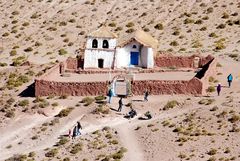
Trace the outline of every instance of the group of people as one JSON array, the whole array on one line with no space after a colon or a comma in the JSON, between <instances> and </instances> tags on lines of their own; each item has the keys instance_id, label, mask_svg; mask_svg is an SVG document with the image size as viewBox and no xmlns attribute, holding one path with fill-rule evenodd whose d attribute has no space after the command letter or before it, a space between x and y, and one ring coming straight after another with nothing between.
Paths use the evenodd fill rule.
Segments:
<instances>
[{"instance_id":1,"label":"group of people","mask_svg":"<svg viewBox=\"0 0 240 161\"><path fill-rule=\"evenodd\" d=\"M75 137L81 135L80 129L82 129L82 127L79 121L77 123L73 128L73 130L71 129L69 129L69 135L68 133L69 137L70 139L72 136L72 140L73 139L77 138Z\"/></svg>"},{"instance_id":2,"label":"group of people","mask_svg":"<svg viewBox=\"0 0 240 161\"><path fill-rule=\"evenodd\" d=\"M233 79L233 78L232 74L229 74L227 78L228 86L230 89ZM218 83L217 88L217 92L218 96L219 96L222 89L222 87L221 83Z\"/></svg>"},{"instance_id":3,"label":"group of people","mask_svg":"<svg viewBox=\"0 0 240 161\"><path fill-rule=\"evenodd\" d=\"M119 102L118 100L119 107L117 111L120 112L121 112L123 105L123 100L122 102L123 97L120 97ZM149 92L147 89L144 93L144 101L148 101ZM109 99L110 101L110 98Z\"/></svg>"}]
</instances>

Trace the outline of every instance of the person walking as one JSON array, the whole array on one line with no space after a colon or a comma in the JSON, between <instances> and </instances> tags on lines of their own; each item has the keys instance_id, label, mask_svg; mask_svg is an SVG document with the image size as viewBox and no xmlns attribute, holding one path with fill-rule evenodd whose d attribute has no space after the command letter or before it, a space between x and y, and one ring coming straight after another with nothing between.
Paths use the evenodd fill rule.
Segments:
<instances>
[{"instance_id":1,"label":"person walking","mask_svg":"<svg viewBox=\"0 0 240 161\"><path fill-rule=\"evenodd\" d=\"M229 87L230 89L231 85L231 84L233 80L233 78L232 74L229 74L227 78Z\"/></svg>"},{"instance_id":2,"label":"person walking","mask_svg":"<svg viewBox=\"0 0 240 161\"><path fill-rule=\"evenodd\" d=\"M75 139L77 135L77 126L74 126L72 137L72 139Z\"/></svg>"},{"instance_id":3,"label":"person walking","mask_svg":"<svg viewBox=\"0 0 240 161\"><path fill-rule=\"evenodd\" d=\"M217 87L217 89L218 97L220 95L221 89L222 87L220 83L219 83Z\"/></svg>"},{"instance_id":4,"label":"person walking","mask_svg":"<svg viewBox=\"0 0 240 161\"><path fill-rule=\"evenodd\" d=\"M68 134L69 138L71 138L71 134L72 132L70 128Z\"/></svg>"},{"instance_id":5,"label":"person walking","mask_svg":"<svg viewBox=\"0 0 240 161\"><path fill-rule=\"evenodd\" d=\"M113 96L113 92L112 89L113 88L109 89L108 93L108 97L109 97L108 103L111 104L111 100Z\"/></svg>"},{"instance_id":6,"label":"person walking","mask_svg":"<svg viewBox=\"0 0 240 161\"><path fill-rule=\"evenodd\" d=\"M148 99L149 93L147 89L144 93L144 101L148 101Z\"/></svg>"},{"instance_id":7,"label":"person walking","mask_svg":"<svg viewBox=\"0 0 240 161\"><path fill-rule=\"evenodd\" d=\"M121 112L123 104L122 99L122 97L121 97L118 103L119 103L118 113L119 112Z\"/></svg>"},{"instance_id":8,"label":"person walking","mask_svg":"<svg viewBox=\"0 0 240 161\"><path fill-rule=\"evenodd\" d=\"M81 128L82 130L82 127L79 121L77 123L77 135L81 135L80 130Z\"/></svg>"}]
</instances>

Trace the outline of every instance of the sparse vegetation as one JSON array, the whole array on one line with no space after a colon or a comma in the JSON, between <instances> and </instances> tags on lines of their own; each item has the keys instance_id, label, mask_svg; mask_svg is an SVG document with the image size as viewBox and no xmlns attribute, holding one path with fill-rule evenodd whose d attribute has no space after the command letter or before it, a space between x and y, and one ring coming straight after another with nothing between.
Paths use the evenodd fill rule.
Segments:
<instances>
[{"instance_id":1,"label":"sparse vegetation","mask_svg":"<svg viewBox=\"0 0 240 161\"><path fill-rule=\"evenodd\" d=\"M178 105L180 105L178 104L180 103L175 100L171 100L173 101L168 101L167 103L163 108L163 110L167 110L173 108Z\"/></svg>"},{"instance_id":2,"label":"sparse vegetation","mask_svg":"<svg viewBox=\"0 0 240 161\"><path fill-rule=\"evenodd\" d=\"M48 157L52 158L56 156L58 154L58 150L59 149L55 148L50 150L46 153L45 152L45 156Z\"/></svg>"},{"instance_id":3,"label":"sparse vegetation","mask_svg":"<svg viewBox=\"0 0 240 161\"><path fill-rule=\"evenodd\" d=\"M79 143L75 144L72 148L70 152L72 154L76 154L82 150L83 146L83 144L82 143Z\"/></svg>"},{"instance_id":4,"label":"sparse vegetation","mask_svg":"<svg viewBox=\"0 0 240 161\"><path fill-rule=\"evenodd\" d=\"M57 116L58 117L62 118L63 117L67 117L74 108L72 107L68 107L68 108L61 110Z\"/></svg>"},{"instance_id":5,"label":"sparse vegetation","mask_svg":"<svg viewBox=\"0 0 240 161\"><path fill-rule=\"evenodd\" d=\"M88 106L92 104L94 101L94 99L90 97L86 97L82 99L81 103L85 104L84 105L84 106Z\"/></svg>"},{"instance_id":6,"label":"sparse vegetation","mask_svg":"<svg viewBox=\"0 0 240 161\"><path fill-rule=\"evenodd\" d=\"M216 90L214 86L210 86L207 88L207 92L215 92Z\"/></svg>"},{"instance_id":7,"label":"sparse vegetation","mask_svg":"<svg viewBox=\"0 0 240 161\"><path fill-rule=\"evenodd\" d=\"M201 100L197 103L204 105L210 105L211 104L216 100L212 99L203 99Z\"/></svg>"},{"instance_id":8,"label":"sparse vegetation","mask_svg":"<svg viewBox=\"0 0 240 161\"><path fill-rule=\"evenodd\" d=\"M163 30L163 25L160 23L157 24L153 27L158 30Z\"/></svg>"}]
</instances>

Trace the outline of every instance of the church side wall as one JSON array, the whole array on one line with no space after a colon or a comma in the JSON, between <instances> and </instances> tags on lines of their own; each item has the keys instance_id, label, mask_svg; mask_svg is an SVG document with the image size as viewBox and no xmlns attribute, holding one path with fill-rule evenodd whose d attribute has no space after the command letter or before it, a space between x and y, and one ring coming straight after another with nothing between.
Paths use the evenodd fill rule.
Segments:
<instances>
[{"instance_id":1,"label":"church side wall","mask_svg":"<svg viewBox=\"0 0 240 161\"><path fill-rule=\"evenodd\" d=\"M148 55L147 60L147 68L154 68L154 52L153 48L147 48L148 52L148 53L147 57Z\"/></svg>"}]
</instances>

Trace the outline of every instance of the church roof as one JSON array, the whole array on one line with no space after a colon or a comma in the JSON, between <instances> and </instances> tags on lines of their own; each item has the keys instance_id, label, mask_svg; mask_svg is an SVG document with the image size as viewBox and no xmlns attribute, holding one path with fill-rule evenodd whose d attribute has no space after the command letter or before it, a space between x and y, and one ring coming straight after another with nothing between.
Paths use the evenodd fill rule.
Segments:
<instances>
[{"instance_id":1,"label":"church roof","mask_svg":"<svg viewBox=\"0 0 240 161\"><path fill-rule=\"evenodd\" d=\"M140 29L136 31L131 34L130 34L123 38L124 39L120 42L119 42L118 46L121 47L125 46L126 45L132 41L135 40L139 42L141 44L148 47L157 48L158 46L158 40L154 38L150 35L142 30L141 31Z\"/></svg>"},{"instance_id":2,"label":"church roof","mask_svg":"<svg viewBox=\"0 0 240 161\"><path fill-rule=\"evenodd\" d=\"M107 27L103 26L98 29L99 30L94 31L87 36L98 38L117 38L117 35L111 32Z\"/></svg>"}]
</instances>

